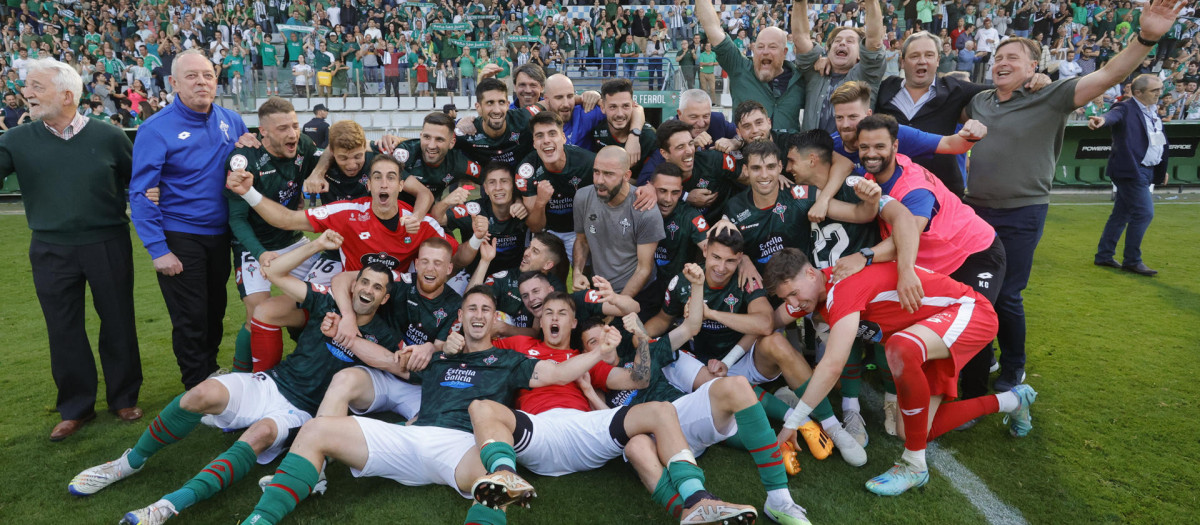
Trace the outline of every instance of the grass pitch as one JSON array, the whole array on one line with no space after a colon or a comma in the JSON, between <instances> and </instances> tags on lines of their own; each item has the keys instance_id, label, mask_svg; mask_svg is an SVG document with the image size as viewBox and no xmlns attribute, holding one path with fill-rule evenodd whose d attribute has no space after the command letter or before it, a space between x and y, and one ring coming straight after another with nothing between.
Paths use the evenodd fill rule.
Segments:
<instances>
[{"instance_id":1,"label":"grass pitch","mask_svg":"<svg viewBox=\"0 0 1200 525\"><path fill-rule=\"evenodd\" d=\"M997 414L970 430L942 437L938 444L977 475L1001 501L1020 512L1030 523L1195 523L1200 521L1197 425L1200 388L1194 374L1200 359L1191 331L1200 325L1200 280L1196 279L1198 204L1176 204L1187 197L1162 204L1143 246L1147 263L1162 273L1151 279L1091 266L1095 244L1110 208L1106 205L1052 206L1025 298L1029 322L1029 383L1039 390L1032 435L1020 440L1009 437ZM104 411L102 388L98 419L61 444L46 440L57 419L42 314L34 292L26 253L29 235L23 215L0 216L0 286L10 291L0 307L0 325L5 327L4 361L0 378L0 523L115 523L126 511L145 506L178 487L236 439L206 426L152 458L144 472L82 500L68 495L65 484L82 469L114 458L135 442L149 420L182 389L170 346L170 323L147 255L135 241L137 319L145 377L140 403L148 416L138 423L123 423ZM790 482L792 492L815 523L979 523L986 520L967 497L936 469L927 488L898 498L876 498L862 487L867 479L888 469L903 445L882 432L879 414L868 411L870 463L855 470L834 456L822 463L801 455L802 472ZM286 523L461 523L468 503L446 487L405 487L380 479L354 480L343 464L331 467L329 494L305 501ZM617 460L598 471L554 479L529 476L540 492L532 510L513 509L510 521L528 524L672 523L670 517L653 505L628 466ZM761 505L765 497L748 454L717 446L700 458L712 490L728 500ZM254 481L274 468L259 466L233 488L171 520L180 524L234 524L254 506L260 493ZM233 337L245 314L231 283L221 363L231 362ZM95 343L99 320L89 311L89 330Z\"/></svg>"}]
</instances>

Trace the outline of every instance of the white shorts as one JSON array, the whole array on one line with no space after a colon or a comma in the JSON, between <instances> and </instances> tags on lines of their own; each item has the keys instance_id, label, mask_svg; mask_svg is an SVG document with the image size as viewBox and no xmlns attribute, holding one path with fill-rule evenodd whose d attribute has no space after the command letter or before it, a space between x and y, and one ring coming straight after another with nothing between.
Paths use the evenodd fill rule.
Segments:
<instances>
[{"instance_id":1,"label":"white shorts","mask_svg":"<svg viewBox=\"0 0 1200 525\"><path fill-rule=\"evenodd\" d=\"M606 410L585 412L572 409L554 409L536 415L527 414L533 424L528 443L518 444L518 462L536 474L546 476L556 476L597 469L612 459L622 455L623 447L611 438L609 426L617 412L625 407Z\"/></svg>"},{"instance_id":2,"label":"white shorts","mask_svg":"<svg viewBox=\"0 0 1200 525\"><path fill-rule=\"evenodd\" d=\"M473 495L458 488L455 478L456 468L464 457L476 445L473 434L458 430L429 426L406 426L363 417L354 417L360 428L367 444L368 457L362 470L350 469L354 477L383 477L408 486L419 486L439 484L454 488L462 497L470 499Z\"/></svg>"},{"instance_id":3,"label":"white shorts","mask_svg":"<svg viewBox=\"0 0 1200 525\"><path fill-rule=\"evenodd\" d=\"M689 353L681 351L677 360L669 365L661 369L670 383L682 392L689 393L693 392L693 385L697 376L707 365ZM754 354L757 342L728 370L727 375L746 377L752 385L766 383L778 378L779 374L772 377L766 377L754 366Z\"/></svg>"},{"instance_id":4,"label":"white shorts","mask_svg":"<svg viewBox=\"0 0 1200 525\"><path fill-rule=\"evenodd\" d=\"M449 279L446 284L448 286L460 295L464 293L467 288L471 278L471 275L464 270L456 274Z\"/></svg>"},{"instance_id":5,"label":"white shorts","mask_svg":"<svg viewBox=\"0 0 1200 525\"><path fill-rule=\"evenodd\" d=\"M407 419L411 420L419 412L421 399L421 391L420 387L406 382L389 373L374 368L363 366L357 366L356 368L366 371L372 383L374 391L374 398L370 406L365 410L360 411L350 407L351 412L356 415L388 411L396 413Z\"/></svg>"},{"instance_id":6,"label":"white shorts","mask_svg":"<svg viewBox=\"0 0 1200 525\"><path fill-rule=\"evenodd\" d=\"M707 382L693 392L677 399L671 404L675 406L683 433L693 454L699 457L709 446L723 441L736 434L738 428L735 420L731 419L728 428L722 429L717 428L712 415L711 400L709 390L716 378Z\"/></svg>"},{"instance_id":7,"label":"white shorts","mask_svg":"<svg viewBox=\"0 0 1200 525\"><path fill-rule=\"evenodd\" d=\"M255 293L270 293L271 283L263 274L259 261L247 251L242 251L239 256L239 260L235 270L235 280L244 297ZM290 271L290 275L302 280L308 280L319 284L328 285L333 273L325 281L313 280L311 275L320 258L320 254L315 254ZM273 251L280 255L287 253L308 243L306 238L301 240L285 248Z\"/></svg>"},{"instance_id":8,"label":"white shorts","mask_svg":"<svg viewBox=\"0 0 1200 525\"><path fill-rule=\"evenodd\" d=\"M268 419L274 421L278 430L274 442L257 458L258 464L268 464L283 452L285 443L291 430L297 429L313 417L310 414L296 407L280 393L274 380L265 373L231 373L215 377L229 392L229 400L223 412L210 419L214 425L221 428L246 428L261 420Z\"/></svg>"},{"instance_id":9,"label":"white shorts","mask_svg":"<svg viewBox=\"0 0 1200 525\"><path fill-rule=\"evenodd\" d=\"M574 232L560 232L548 230L545 230L562 240L566 251L569 262L573 263L573 248L577 234Z\"/></svg>"}]
</instances>

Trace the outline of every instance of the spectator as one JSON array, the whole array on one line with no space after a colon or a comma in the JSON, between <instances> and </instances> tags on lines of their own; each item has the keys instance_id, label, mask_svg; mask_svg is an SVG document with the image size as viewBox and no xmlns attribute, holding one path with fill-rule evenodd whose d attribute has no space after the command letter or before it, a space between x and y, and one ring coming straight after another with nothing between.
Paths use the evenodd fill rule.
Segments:
<instances>
[{"instance_id":1,"label":"spectator","mask_svg":"<svg viewBox=\"0 0 1200 525\"><path fill-rule=\"evenodd\" d=\"M7 93L4 97L5 106L2 108L3 118L0 122L0 129L8 130L16 127L30 118L24 99L13 93Z\"/></svg>"},{"instance_id":2,"label":"spectator","mask_svg":"<svg viewBox=\"0 0 1200 525\"><path fill-rule=\"evenodd\" d=\"M304 55L300 55L297 62L292 66L293 84L293 96L308 96L309 91L310 79L313 74L313 68L306 63L306 59Z\"/></svg>"},{"instance_id":3,"label":"spectator","mask_svg":"<svg viewBox=\"0 0 1200 525\"><path fill-rule=\"evenodd\" d=\"M328 120L329 112L324 104L317 104L313 109L314 116L310 121L306 122L302 128L302 132L309 137L319 149L324 149L328 147L329 135L329 124Z\"/></svg>"},{"instance_id":4,"label":"spectator","mask_svg":"<svg viewBox=\"0 0 1200 525\"><path fill-rule=\"evenodd\" d=\"M676 54L676 61L679 65L681 74L683 78L684 89L692 89L696 87L697 67L698 61L697 50L691 47L691 41L686 39L677 40L680 44L679 50Z\"/></svg>"}]
</instances>

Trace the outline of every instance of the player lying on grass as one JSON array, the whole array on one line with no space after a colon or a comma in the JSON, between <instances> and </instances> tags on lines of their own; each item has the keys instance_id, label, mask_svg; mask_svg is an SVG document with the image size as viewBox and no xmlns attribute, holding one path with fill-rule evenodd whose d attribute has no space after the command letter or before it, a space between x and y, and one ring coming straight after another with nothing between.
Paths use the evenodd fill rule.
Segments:
<instances>
[{"instance_id":1,"label":"player lying on grass","mask_svg":"<svg viewBox=\"0 0 1200 525\"><path fill-rule=\"evenodd\" d=\"M802 394L811 375L809 366L781 333L775 331L766 292L756 284L740 285L738 266L743 254L743 238L736 227L720 227L720 223L709 231L707 245L703 248L705 274L703 322L700 336L692 340L691 353L684 353L663 370L668 380L686 394L694 391L715 377L733 375L746 377L752 385L766 383L782 376L798 396ZM815 415L820 424L810 420L800 430L816 459L826 459L836 445L843 458L852 466L861 466L868 461L863 447L842 428L827 401L822 400ZM668 283L664 306L660 312L646 323L647 332L652 338L665 334L672 322L683 316L683 308L694 289L681 274ZM779 402L765 407L772 418L783 419L787 409L786 403ZM764 396L764 401L779 401L772 396Z\"/></svg>"},{"instance_id":2,"label":"player lying on grass","mask_svg":"<svg viewBox=\"0 0 1200 525\"><path fill-rule=\"evenodd\" d=\"M650 374L649 346L642 344L629 368L615 368L607 363L599 363L575 385L551 386L521 392L516 401L517 411L493 401L475 401L470 408L471 419L483 463L489 474L476 482L474 493L476 501L493 509L523 498L534 489L514 472L517 462L539 475L556 476L596 469L622 454L625 445L633 435L654 435L657 446L654 455L659 465L666 465L672 489L682 497L682 524L719 523L752 523L758 514L753 507L726 503L704 490L704 477L681 431L674 407L665 401L609 408L596 396L593 388L624 390L648 387ZM541 329L542 340L519 336L494 341L495 346L510 348L539 360L564 361L579 353L569 348L572 330L576 327L576 301L562 291L549 293L543 304L531 308ZM611 353L620 340L620 333L610 326L599 344ZM452 335L448 347L460 336Z\"/></svg>"},{"instance_id":3,"label":"player lying on grass","mask_svg":"<svg viewBox=\"0 0 1200 525\"><path fill-rule=\"evenodd\" d=\"M388 301L387 286L391 279L391 270L377 262L365 265L350 288L355 299L353 313L363 338L374 343L353 350L339 345L320 332L325 313L337 311L335 301L324 286L307 284L288 273L316 252L340 247L342 237L329 230L316 240L277 257L265 270L269 279L290 298L315 314L299 338L296 351L272 369L256 373L233 373L209 379L171 401L153 421L135 445L116 460L85 470L71 480L67 490L78 496L91 495L113 483L141 471L151 456L188 436L206 413L214 417L217 425L228 428L248 428L235 443L180 488L147 507L126 513L121 523L143 525L160 523L198 502L207 499L245 475L257 457L258 463L268 463L281 453L290 432L310 420L333 375L341 369L360 363L385 369L397 366L391 349L397 346L398 338L376 313L380 305Z\"/></svg>"},{"instance_id":4,"label":"player lying on grass","mask_svg":"<svg viewBox=\"0 0 1200 525\"><path fill-rule=\"evenodd\" d=\"M639 352L645 347L650 355L650 380L646 387L634 390L602 389L607 406L636 406L650 402L669 402L675 406L688 447L696 455L702 454L709 446L726 440L735 441L735 446L749 450L757 466L760 478L768 496L764 506L767 516L777 523L792 525L809 524L805 509L794 502L788 489L785 462L792 462L793 473L798 471L794 450L781 451L769 422L755 392L746 378L739 376L722 377L711 380L688 395L669 384L661 369L679 357L678 349L701 332L703 296L695 293L688 300L684 321L666 336L651 340L635 314L622 318L624 327L632 336L617 347L601 344L606 333L611 330L600 318L590 318L582 327L582 345L585 352L602 352L603 362L613 366L634 367L636 360L630 357L636 347ZM680 516L684 503L672 485L669 469L665 468L652 440L643 435L632 437L624 452L655 501L676 516ZM689 263L683 267L683 274L693 286L704 286L704 271L697 265Z\"/></svg>"},{"instance_id":5,"label":"player lying on grass","mask_svg":"<svg viewBox=\"0 0 1200 525\"><path fill-rule=\"evenodd\" d=\"M250 186L251 176L243 170L230 172L225 186L247 201L256 213L272 226L285 230L314 231L337 230L346 239L341 247L342 262L346 271L356 271L372 261L381 261L394 271L404 272L416 256L418 247L425 239L436 237L447 239L453 247L457 244L432 217L415 215L412 207L398 200L397 196L409 185L397 160L388 155L375 155L370 166L369 197L326 205L306 210L290 210L269 199L265 199ZM290 298L268 299L256 309L255 319L251 323L251 337L256 371L270 367L281 358L283 345L281 327L297 327L305 325L306 315Z\"/></svg>"},{"instance_id":6,"label":"player lying on grass","mask_svg":"<svg viewBox=\"0 0 1200 525\"><path fill-rule=\"evenodd\" d=\"M409 486L440 484L452 487L469 499L473 481L485 475L471 430L469 408L471 402L481 398L508 404L519 389L568 384L576 380L599 361L598 356L579 356L562 363L529 359L520 353L491 346L496 322L495 301L488 286L476 286L467 290L458 314L464 336L464 350L457 354L436 353L427 368L419 372L406 369L409 353L399 352L399 370L391 370L394 375L421 385L421 408L417 420L408 426L362 417L322 417L311 420L300 430L289 454L284 458L255 508L243 523L257 525L276 524L311 493L327 456L349 466L354 477L381 476ZM481 524L503 523L503 511L476 505L475 513L484 513L474 521ZM348 349L355 353L371 351L376 343L357 337ZM326 335L333 335L339 316L326 314L322 328Z\"/></svg>"},{"instance_id":7,"label":"player lying on grass","mask_svg":"<svg viewBox=\"0 0 1200 525\"><path fill-rule=\"evenodd\" d=\"M996 412L1007 412L1011 435L1023 438L1032 428L1029 407L1038 395L1029 385L1020 385L1009 392L950 403L942 403L957 396L958 372L975 354L995 337L998 324L994 308L984 297L962 283L919 267L916 270L924 295L915 313L902 308L897 290L898 276L894 262L874 265L835 283L830 268L818 271L799 250L785 248L771 259L764 274L768 289L801 314L816 311L831 327L824 357L817 366L806 392L801 393L799 404L785 422L779 441L795 440L795 429L816 403L823 402L841 372L862 321L875 325L882 335L887 360L895 380L902 419L897 431L905 439L905 451L893 468L867 482L867 489L877 494L894 496L927 483L929 476L924 454L927 442L972 419Z\"/></svg>"}]
</instances>

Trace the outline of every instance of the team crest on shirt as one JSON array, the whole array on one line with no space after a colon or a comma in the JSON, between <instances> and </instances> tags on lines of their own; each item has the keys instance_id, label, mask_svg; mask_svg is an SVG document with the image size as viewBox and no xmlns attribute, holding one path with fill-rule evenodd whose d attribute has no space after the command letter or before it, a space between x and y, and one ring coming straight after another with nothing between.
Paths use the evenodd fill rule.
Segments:
<instances>
[{"instance_id":1,"label":"team crest on shirt","mask_svg":"<svg viewBox=\"0 0 1200 525\"><path fill-rule=\"evenodd\" d=\"M509 134L511 135L509 140L513 142L517 142L519 140L520 134L519 132L513 132Z\"/></svg>"},{"instance_id":2,"label":"team crest on shirt","mask_svg":"<svg viewBox=\"0 0 1200 525\"><path fill-rule=\"evenodd\" d=\"M445 310L440 308L432 313L434 317L439 325L440 325L443 320L448 316Z\"/></svg>"},{"instance_id":3,"label":"team crest on shirt","mask_svg":"<svg viewBox=\"0 0 1200 525\"><path fill-rule=\"evenodd\" d=\"M402 163L406 163L409 158L410 153L406 149L397 147L393 151L393 155L398 161Z\"/></svg>"},{"instance_id":4,"label":"team crest on shirt","mask_svg":"<svg viewBox=\"0 0 1200 525\"><path fill-rule=\"evenodd\" d=\"M673 221L666 226L666 230L670 233L671 239L673 239L675 233L681 228L676 224L677 223Z\"/></svg>"},{"instance_id":5,"label":"team crest on shirt","mask_svg":"<svg viewBox=\"0 0 1200 525\"><path fill-rule=\"evenodd\" d=\"M234 171L238 171L243 170L247 167L248 163L248 159L244 155L236 154L230 158L230 169Z\"/></svg>"},{"instance_id":6,"label":"team crest on shirt","mask_svg":"<svg viewBox=\"0 0 1200 525\"><path fill-rule=\"evenodd\" d=\"M785 215L787 208L787 206L781 203L777 203L773 208L772 213L776 214L781 220L781 222L785 222Z\"/></svg>"},{"instance_id":7,"label":"team crest on shirt","mask_svg":"<svg viewBox=\"0 0 1200 525\"><path fill-rule=\"evenodd\" d=\"M297 156L294 162L294 163L296 167L300 167L302 164L304 159L303 156Z\"/></svg>"},{"instance_id":8,"label":"team crest on shirt","mask_svg":"<svg viewBox=\"0 0 1200 525\"><path fill-rule=\"evenodd\" d=\"M731 293L727 295L727 297L722 301L729 306L732 312L734 307L740 300Z\"/></svg>"},{"instance_id":9,"label":"team crest on shirt","mask_svg":"<svg viewBox=\"0 0 1200 525\"><path fill-rule=\"evenodd\" d=\"M709 186L709 181L706 179L701 178L698 182L697 180L697 189L707 189Z\"/></svg>"},{"instance_id":10,"label":"team crest on shirt","mask_svg":"<svg viewBox=\"0 0 1200 525\"><path fill-rule=\"evenodd\" d=\"M534 174L534 170L533 166L529 163L523 163L518 169L518 178L531 178Z\"/></svg>"},{"instance_id":11,"label":"team crest on shirt","mask_svg":"<svg viewBox=\"0 0 1200 525\"><path fill-rule=\"evenodd\" d=\"M487 365L491 365L498 361L498 358L493 354L483 359L483 362Z\"/></svg>"},{"instance_id":12,"label":"team crest on shirt","mask_svg":"<svg viewBox=\"0 0 1200 525\"><path fill-rule=\"evenodd\" d=\"M579 177L575 176L568 180L568 181L571 185L577 189L578 189L579 185L582 181Z\"/></svg>"},{"instance_id":13,"label":"team crest on shirt","mask_svg":"<svg viewBox=\"0 0 1200 525\"><path fill-rule=\"evenodd\" d=\"M481 205L477 202L467 202L466 205L466 211L471 215L478 215L481 211Z\"/></svg>"}]
</instances>

